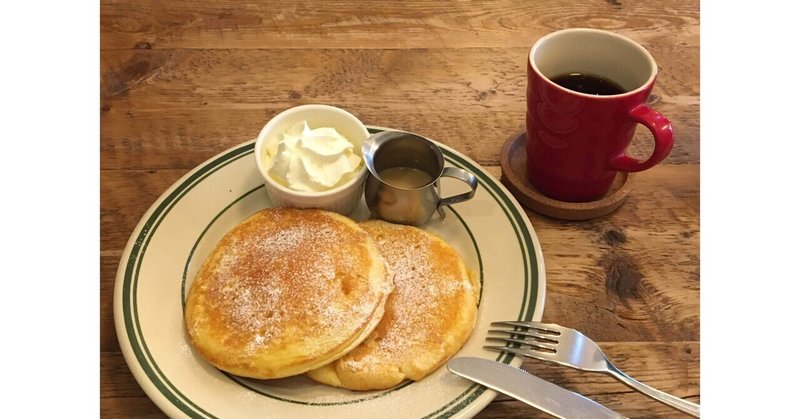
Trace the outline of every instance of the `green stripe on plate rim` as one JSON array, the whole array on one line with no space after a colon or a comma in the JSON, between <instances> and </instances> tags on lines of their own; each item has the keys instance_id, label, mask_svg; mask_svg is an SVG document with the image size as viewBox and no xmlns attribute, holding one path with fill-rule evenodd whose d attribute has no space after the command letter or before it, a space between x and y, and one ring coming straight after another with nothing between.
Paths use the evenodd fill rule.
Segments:
<instances>
[{"instance_id":1,"label":"green stripe on plate rim","mask_svg":"<svg viewBox=\"0 0 800 419\"><path fill-rule=\"evenodd\" d=\"M204 179L223 167L253 152L255 143L251 141L228 151L197 168L178 184L174 188L158 205L141 228L131 249L123 275L122 308L126 333L132 350L142 370L153 385L166 400L190 417L214 417L180 392L167 378L155 362L143 338L138 316L137 295L138 275L147 246L161 222L182 197ZM499 205L512 224L522 252L525 270L523 299L518 320L532 320L538 290L531 282L531 278L538 278L535 250L532 237L525 225L523 217L506 194L502 192L494 179L488 176L479 168L448 149L442 148L443 153L450 162L474 173L482 184ZM444 406L426 417L449 417L462 410L480 396L487 388L473 384L466 391ZM499 354L496 360L508 364L515 357L511 354ZM383 129L369 128L371 133L379 132Z\"/></svg>"},{"instance_id":2,"label":"green stripe on plate rim","mask_svg":"<svg viewBox=\"0 0 800 419\"><path fill-rule=\"evenodd\" d=\"M156 208L143 226L132 248L123 278L123 288L122 297L124 321L129 342L139 365L155 387L167 400L184 413L192 417L197 417L201 414L210 417L214 417L187 398L168 380L155 362L142 336L140 347L138 343L138 338L141 334L137 303L138 273L148 244L163 219L166 215L182 197L198 183L220 168L252 152L254 144L245 144L223 154L192 173L173 190ZM151 368L148 363L153 363Z\"/></svg>"}]
</instances>

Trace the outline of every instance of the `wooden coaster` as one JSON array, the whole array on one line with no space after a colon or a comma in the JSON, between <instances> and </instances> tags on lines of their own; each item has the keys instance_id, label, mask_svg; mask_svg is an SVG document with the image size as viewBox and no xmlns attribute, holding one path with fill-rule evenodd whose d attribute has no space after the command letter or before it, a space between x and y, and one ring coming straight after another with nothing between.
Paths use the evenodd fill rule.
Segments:
<instances>
[{"instance_id":1,"label":"wooden coaster","mask_svg":"<svg viewBox=\"0 0 800 419\"><path fill-rule=\"evenodd\" d=\"M509 137L501 149L502 182L519 201L523 205L536 212L555 218L567 220L587 220L609 214L619 207L627 197L632 188L634 177L633 173L619 172L607 194L595 201L587 202L567 202L549 198L538 191L527 178L526 170L525 131Z\"/></svg>"}]
</instances>

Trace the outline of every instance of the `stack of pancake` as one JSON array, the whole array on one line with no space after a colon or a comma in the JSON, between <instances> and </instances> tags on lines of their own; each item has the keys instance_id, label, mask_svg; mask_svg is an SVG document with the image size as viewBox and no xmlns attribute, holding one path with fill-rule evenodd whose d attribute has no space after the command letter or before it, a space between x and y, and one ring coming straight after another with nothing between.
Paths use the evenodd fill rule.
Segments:
<instances>
[{"instance_id":1,"label":"stack of pancake","mask_svg":"<svg viewBox=\"0 0 800 419\"><path fill-rule=\"evenodd\" d=\"M261 379L279 378L305 373L319 383L356 390L382 389L391 387L407 379L420 380L446 362L467 341L475 322L480 284L470 276L457 252L441 239L419 228L372 220L358 224L346 217L327 211L274 208L257 212L226 234L199 270L189 292L185 312L185 325L190 342L200 355L217 368L236 375Z\"/></svg>"}]
</instances>

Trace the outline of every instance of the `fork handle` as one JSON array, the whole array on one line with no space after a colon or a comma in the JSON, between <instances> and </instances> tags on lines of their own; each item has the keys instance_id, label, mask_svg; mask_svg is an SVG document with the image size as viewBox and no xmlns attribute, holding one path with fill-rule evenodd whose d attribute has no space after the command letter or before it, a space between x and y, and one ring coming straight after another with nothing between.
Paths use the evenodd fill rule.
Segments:
<instances>
[{"instance_id":1,"label":"fork handle","mask_svg":"<svg viewBox=\"0 0 800 419\"><path fill-rule=\"evenodd\" d=\"M608 373L612 376L633 389L642 393L656 400L683 412L698 418L700 417L700 405L680 398L656 389L640 382L632 378L616 368L610 363L608 363Z\"/></svg>"}]
</instances>

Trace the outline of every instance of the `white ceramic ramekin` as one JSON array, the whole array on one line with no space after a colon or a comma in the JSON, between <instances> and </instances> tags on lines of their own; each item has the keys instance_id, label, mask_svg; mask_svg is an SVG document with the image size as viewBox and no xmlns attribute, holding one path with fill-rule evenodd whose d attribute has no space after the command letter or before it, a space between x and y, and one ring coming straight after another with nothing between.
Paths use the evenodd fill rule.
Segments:
<instances>
[{"instance_id":1,"label":"white ceramic ramekin","mask_svg":"<svg viewBox=\"0 0 800 419\"><path fill-rule=\"evenodd\" d=\"M302 192L291 189L275 181L266 171L264 158L266 141L274 136L280 136L298 122L306 121L311 128L326 127L333 127L343 136L354 143L354 151L360 156L362 143L369 137L369 132L363 123L352 114L340 108L328 105L310 104L295 107L285 110L268 121L259 134L255 144L255 158L258 169L264 179L267 192L272 203L277 206L301 208L316 208L335 212L346 215L353 211L362 198L367 169L363 161L355 176L348 182L333 189L321 192Z\"/></svg>"}]
</instances>

